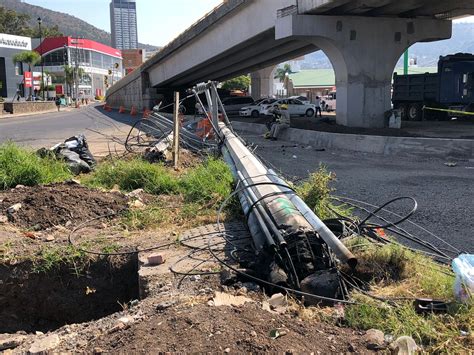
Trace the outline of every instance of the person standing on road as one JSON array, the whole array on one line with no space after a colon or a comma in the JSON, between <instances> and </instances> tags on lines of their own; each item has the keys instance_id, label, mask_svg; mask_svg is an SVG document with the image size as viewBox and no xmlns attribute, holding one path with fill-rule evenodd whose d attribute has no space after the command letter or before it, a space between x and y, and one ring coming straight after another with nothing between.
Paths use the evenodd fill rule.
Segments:
<instances>
[{"instance_id":1,"label":"person standing on road","mask_svg":"<svg viewBox=\"0 0 474 355\"><path fill-rule=\"evenodd\" d=\"M319 115L321 119L322 117L321 102L321 98L318 96L316 96L315 102L315 106L316 112L315 111L315 116L316 118L319 111Z\"/></svg>"},{"instance_id":2,"label":"person standing on road","mask_svg":"<svg viewBox=\"0 0 474 355\"><path fill-rule=\"evenodd\" d=\"M59 113L60 110L61 102L61 99L58 95L55 100L55 104Z\"/></svg>"}]
</instances>

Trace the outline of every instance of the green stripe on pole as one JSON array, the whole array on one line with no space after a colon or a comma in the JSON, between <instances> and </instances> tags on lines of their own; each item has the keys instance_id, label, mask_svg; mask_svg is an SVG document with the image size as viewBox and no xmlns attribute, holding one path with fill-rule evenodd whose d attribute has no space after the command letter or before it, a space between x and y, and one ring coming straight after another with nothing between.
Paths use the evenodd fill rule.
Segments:
<instances>
[{"instance_id":1,"label":"green stripe on pole","mask_svg":"<svg viewBox=\"0 0 474 355\"><path fill-rule=\"evenodd\" d=\"M404 53L404 75L407 75L408 73L408 64L409 60L408 55L408 48Z\"/></svg>"}]
</instances>

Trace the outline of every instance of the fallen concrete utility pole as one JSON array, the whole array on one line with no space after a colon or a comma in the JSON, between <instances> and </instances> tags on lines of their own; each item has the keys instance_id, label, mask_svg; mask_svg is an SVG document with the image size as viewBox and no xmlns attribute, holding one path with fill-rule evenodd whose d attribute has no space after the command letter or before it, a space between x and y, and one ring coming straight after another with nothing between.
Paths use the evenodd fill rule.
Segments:
<instances>
[{"instance_id":1,"label":"fallen concrete utility pole","mask_svg":"<svg viewBox=\"0 0 474 355\"><path fill-rule=\"evenodd\" d=\"M341 296L339 277L330 250L340 260L354 267L358 261L353 255L295 193L290 189L286 183L260 161L225 124L220 122L218 134L223 141L222 149L224 158L231 168L238 183L239 199L247 217L255 248L261 262L260 269L270 282L295 288L321 296L334 297Z\"/></svg>"},{"instance_id":2,"label":"fallen concrete utility pole","mask_svg":"<svg viewBox=\"0 0 474 355\"><path fill-rule=\"evenodd\" d=\"M173 120L174 118L173 133L173 161L174 169L178 169L179 149L179 131L180 127L179 116L179 107L180 103L179 96L180 98L179 92L175 92L174 114Z\"/></svg>"}]
</instances>

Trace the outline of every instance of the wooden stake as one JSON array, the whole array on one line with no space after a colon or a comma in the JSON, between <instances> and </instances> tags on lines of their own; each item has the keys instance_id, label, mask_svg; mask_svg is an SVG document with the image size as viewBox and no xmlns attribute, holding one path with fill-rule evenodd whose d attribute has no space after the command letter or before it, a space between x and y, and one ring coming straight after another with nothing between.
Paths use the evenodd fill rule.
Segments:
<instances>
[{"instance_id":1,"label":"wooden stake","mask_svg":"<svg viewBox=\"0 0 474 355\"><path fill-rule=\"evenodd\" d=\"M173 153L173 157L174 169L178 169L179 146L179 126L180 128L179 119L179 92L175 92L174 114L173 140L173 147L172 151Z\"/></svg>"}]
</instances>

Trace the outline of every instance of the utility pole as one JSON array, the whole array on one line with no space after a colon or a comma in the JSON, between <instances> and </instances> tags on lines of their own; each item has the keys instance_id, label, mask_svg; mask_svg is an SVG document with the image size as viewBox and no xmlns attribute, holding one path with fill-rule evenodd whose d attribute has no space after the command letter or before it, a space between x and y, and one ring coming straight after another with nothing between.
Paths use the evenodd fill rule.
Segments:
<instances>
[{"instance_id":1,"label":"utility pole","mask_svg":"<svg viewBox=\"0 0 474 355\"><path fill-rule=\"evenodd\" d=\"M409 56L408 48L404 53L404 75L407 75L408 73Z\"/></svg>"},{"instance_id":2,"label":"utility pole","mask_svg":"<svg viewBox=\"0 0 474 355\"><path fill-rule=\"evenodd\" d=\"M40 47L41 65L41 81L40 88L42 92L42 98L43 102L45 100L44 85L44 64L43 60L42 41L42 30L41 23L42 25L42 20L39 16L37 19L39 28L40 43Z\"/></svg>"},{"instance_id":3,"label":"utility pole","mask_svg":"<svg viewBox=\"0 0 474 355\"><path fill-rule=\"evenodd\" d=\"M179 119L179 108L180 104L179 99L180 97L179 92L175 92L174 113L173 139L173 147L172 151L173 155L173 159L174 169L178 169L179 145L179 128L180 124Z\"/></svg>"}]
</instances>

